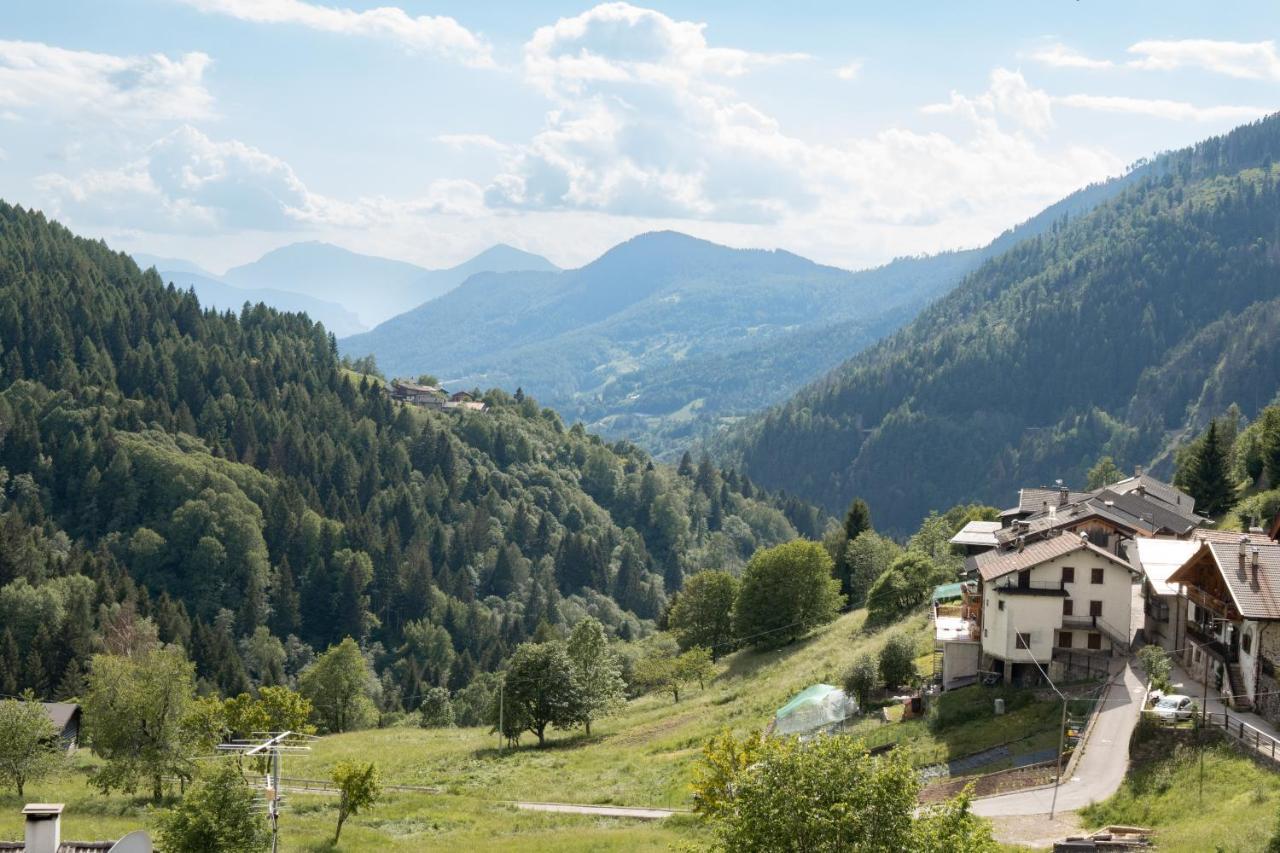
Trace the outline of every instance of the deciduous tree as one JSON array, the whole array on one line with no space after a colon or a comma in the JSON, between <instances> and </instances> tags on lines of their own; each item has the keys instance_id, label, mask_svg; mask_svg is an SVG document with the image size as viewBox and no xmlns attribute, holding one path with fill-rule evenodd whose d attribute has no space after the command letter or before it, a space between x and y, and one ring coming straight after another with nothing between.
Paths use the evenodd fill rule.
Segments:
<instances>
[{"instance_id":1,"label":"deciduous tree","mask_svg":"<svg viewBox=\"0 0 1280 853\"><path fill-rule=\"evenodd\" d=\"M337 845L343 825L348 818L372 806L380 796L381 788L376 765L371 762L367 764L349 761L345 761L335 765L330 778L339 792L339 805L337 822L333 844Z\"/></svg>"},{"instance_id":2,"label":"deciduous tree","mask_svg":"<svg viewBox=\"0 0 1280 853\"><path fill-rule=\"evenodd\" d=\"M194 766L193 739L197 737L186 719L194 707L194 667L178 646L164 646L127 657L105 654L94 655L88 677L88 691L83 701L84 736L91 749L106 762L92 772L91 781L104 792L114 788L132 793L143 780L151 783L153 800L161 800L165 777L191 778Z\"/></svg>"},{"instance_id":3,"label":"deciduous tree","mask_svg":"<svg viewBox=\"0 0 1280 853\"><path fill-rule=\"evenodd\" d=\"M563 643L555 641L540 643L526 643L519 646L509 662L505 677L504 702L511 715L503 720L509 726L532 732L538 738L539 746L544 746L547 726L565 729L579 725L582 719L581 693L574 675L573 666Z\"/></svg>"},{"instance_id":4,"label":"deciduous tree","mask_svg":"<svg viewBox=\"0 0 1280 853\"><path fill-rule=\"evenodd\" d=\"M805 540L796 540L776 547L756 551L746 567L735 606L734 618L737 632L744 642L763 647L782 645L804 635L814 628L835 618L844 599L839 590L839 581L832 577L832 560L820 544Z\"/></svg>"},{"instance_id":5,"label":"deciduous tree","mask_svg":"<svg viewBox=\"0 0 1280 853\"><path fill-rule=\"evenodd\" d=\"M733 610L739 587L738 579L727 572L718 570L704 570L687 578L668 613L668 627L684 650L699 645L710 650L714 660L731 649L734 639Z\"/></svg>"},{"instance_id":6,"label":"deciduous tree","mask_svg":"<svg viewBox=\"0 0 1280 853\"><path fill-rule=\"evenodd\" d=\"M0 701L0 783L13 786L20 799L24 794L24 787L28 782L38 780L54 772L65 761L59 738L59 733L33 692L27 690L20 700L11 698Z\"/></svg>"},{"instance_id":7,"label":"deciduous tree","mask_svg":"<svg viewBox=\"0 0 1280 853\"><path fill-rule=\"evenodd\" d=\"M375 711L370 695L373 676L355 640L348 637L318 657L302 674L300 681L301 694L313 705L315 717L322 731L330 733L342 732L368 726L374 717Z\"/></svg>"},{"instance_id":8,"label":"deciduous tree","mask_svg":"<svg viewBox=\"0 0 1280 853\"><path fill-rule=\"evenodd\" d=\"M590 735L592 721L608 714L622 702L625 685L621 673L621 666L617 656L610 647L602 624L592 616L575 624L566 644L579 694L580 714L586 733Z\"/></svg>"}]
</instances>

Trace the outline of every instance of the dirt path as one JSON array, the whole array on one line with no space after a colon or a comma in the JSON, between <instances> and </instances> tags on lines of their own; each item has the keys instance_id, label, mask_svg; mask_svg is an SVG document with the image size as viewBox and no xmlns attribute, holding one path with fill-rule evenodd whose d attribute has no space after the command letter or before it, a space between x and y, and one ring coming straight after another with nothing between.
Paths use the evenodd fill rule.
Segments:
<instances>
[{"instance_id":1,"label":"dirt path","mask_svg":"<svg viewBox=\"0 0 1280 853\"><path fill-rule=\"evenodd\" d=\"M1076 812L1059 812L1052 821L1044 815L1031 815L1001 816L990 818L994 837L999 843L1039 849L1052 848L1054 842L1072 835L1082 834L1084 830Z\"/></svg>"},{"instance_id":2,"label":"dirt path","mask_svg":"<svg viewBox=\"0 0 1280 853\"><path fill-rule=\"evenodd\" d=\"M518 808L527 810L615 817L631 818L645 820L658 820L667 818L680 812L670 809L608 806L596 806L556 803L528 802L520 801L513 804Z\"/></svg>"}]
</instances>

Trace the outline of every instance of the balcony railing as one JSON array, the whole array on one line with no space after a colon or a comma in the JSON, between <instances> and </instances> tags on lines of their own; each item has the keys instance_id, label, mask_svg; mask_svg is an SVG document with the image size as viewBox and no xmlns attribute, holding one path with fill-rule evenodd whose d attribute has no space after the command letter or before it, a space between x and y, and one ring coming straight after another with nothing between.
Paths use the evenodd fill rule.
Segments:
<instances>
[{"instance_id":1,"label":"balcony railing","mask_svg":"<svg viewBox=\"0 0 1280 853\"><path fill-rule=\"evenodd\" d=\"M1231 647L1219 640L1207 626L1194 622L1187 622L1186 629L1188 636L1200 647L1224 663L1229 664L1235 662L1236 656Z\"/></svg>"},{"instance_id":2,"label":"balcony railing","mask_svg":"<svg viewBox=\"0 0 1280 853\"><path fill-rule=\"evenodd\" d=\"M1014 581L1006 581L992 586L996 591L1003 594L1020 595L1066 596L1065 585L1060 581L1040 581L1021 583Z\"/></svg>"},{"instance_id":3,"label":"balcony railing","mask_svg":"<svg viewBox=\"0 0 1280 853\"><path fill-rule=\"evenodd\" d=\"M1234 608L1227 602L1209 594L1197 587L1187 586L1186 591L1186 596L1198 609L1202 608L1208 610L1218 617L1234 620L1239 618Z\"/></svg>"}]
</instances>

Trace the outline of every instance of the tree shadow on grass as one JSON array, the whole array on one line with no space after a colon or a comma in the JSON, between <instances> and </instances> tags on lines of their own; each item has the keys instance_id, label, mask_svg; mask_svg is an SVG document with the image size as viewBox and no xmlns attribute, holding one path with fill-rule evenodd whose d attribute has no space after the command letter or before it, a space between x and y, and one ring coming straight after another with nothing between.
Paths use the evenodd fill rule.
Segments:
<instances>
[{"instance_id":1,"label":"tree shadow on grass","mask_svg":"<svg viewBox=\"0 0 1280 853\"><path fill-rule=\"evenodd\" d=\"M513 746L504 746L500 749L496 746L481 747L472 751L473 758L482 759L492 759L521 754L542 754L575 749L603 742L607 737L597 732L589 736L582 732L576 732L564 737L548 736L544 745L539 746L535 736L527 735L520 744Z\"/></svg>"}]
</instances>

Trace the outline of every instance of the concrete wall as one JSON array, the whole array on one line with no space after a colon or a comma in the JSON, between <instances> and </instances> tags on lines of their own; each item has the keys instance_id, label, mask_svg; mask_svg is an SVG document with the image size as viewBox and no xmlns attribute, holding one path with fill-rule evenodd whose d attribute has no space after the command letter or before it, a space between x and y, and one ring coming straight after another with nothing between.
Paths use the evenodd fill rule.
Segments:
<instances>
[{"instance_id":1,"label":"concrete wall","mask_svg":"<svg viewBox=\"0 0 1280 853\"><path fill-rule=\"evenodd\" d=\"M950 689L951 685L958 679L977 676L979 665L981 647L979 643L971 642L948 642L944 644L943 663L943 689Z\"/></svg>"}]
</instances>

